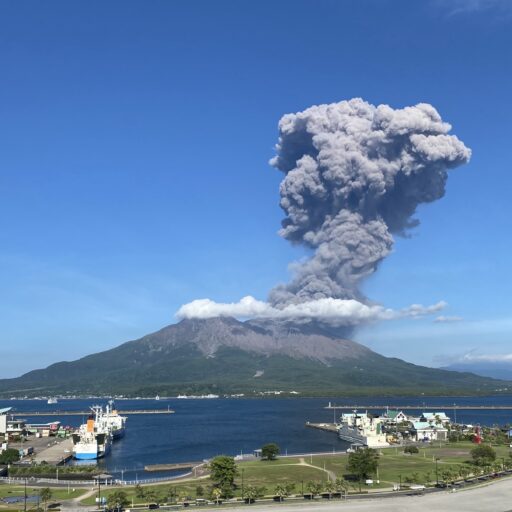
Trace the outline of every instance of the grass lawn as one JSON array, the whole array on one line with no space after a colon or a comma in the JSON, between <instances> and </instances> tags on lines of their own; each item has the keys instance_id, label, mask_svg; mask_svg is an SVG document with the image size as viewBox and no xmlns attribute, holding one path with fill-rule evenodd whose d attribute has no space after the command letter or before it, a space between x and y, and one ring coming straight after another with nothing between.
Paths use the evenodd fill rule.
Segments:
<instances>
[{"instance_id":1,"label":"grass lawn","mask_svg":"<svg viewBox=\"0 0 512 512\"><path fill-rule=\"evenodd\" d=\"M279 458L274 461L257 460L238 463L238 475L235 481L235 496L240 496L241 492L243 474L244 485L251 485L259 487L266 487L268 495L272 493L277 484L290 483L295 485L295 493L300 493L302 484L306 485L309 481L326 482L329 477L337 478L348 475L346 468L348 457L345 453L331 455ZM401 481L405 483L408 476L417 473L419 477L419 482L424 484L436 482L436 457L437 461L439 475L444 468L469 463L471 459L470 451L476 446L468 441L421 447L418 454L409 455L403 454L403 448L387 448L379 450L380 456L378 478L375 474L373 488L390 488ZM204 490L205 498L212 483L208 478L194 481L161 485L144 486L145 491L155 492L159 499L150 501L165 502L171 488L176 488L179 499L189 495L192 499L198 497L196 489L199 484ZM127 494L129 501L135 504L146 504L149 500L135 497L135 487L122 488ZM511 450L509 446L495 446L498 461L503 457L508 459ZM95 495L82 502L87 505L95 504ZM102 489L102 496L107 496L116 489ZM377 478L381 483L376 483Z\"/></svg>"},{"instance_id":2,"label":"grass lawn","mask_svg":"<svg viewBox=\"0 0 512 512\"><path fill-rule=\"evenodd\" d=\"M71 486L69 493L67 489L58 488L52 488L52 499L49 503L61 500L77 498L83 495L87 491L84 489L74 489ZM23 498L24 494L24 486L0 485L0 500L7 497L16 497ZM24 509L24 501L22 500L17 503L4 503L0 501L0 508L1 512L18 511ZM35 488L27 485L27 497L39 495L41 488L39 487ZM27 510L35 510L37 507L37 503L30 500L27 504Z\"/></svg>"},{"instance_id":3,"label":"grass lawn","mask_svg":"<svg viewBox=\"0 0 512 512\"><path fill-rule=\"evenodd\" d=\"M380 450L379 474L374 476L374 481L380 480L380 484L374 483L373 488L388 488L400 482L400 475L404 484L406 478L414 473L418 474L421 483L433 483L436 479L436 457L439 473L447 466L455 466L471 462L471 451L476 445L470 442L460 442L420 447L418 454L406 455L400 447L387 448ZM245 468L245 477L250 476L250 483L256 485L274 485L278 483L289 482L297 484L302 480L326 481L327 477L324 468L331 476L342 477L347 474L346 467L349 455L343 454L330 455L296 457L271 461L256 461L239 464L240 468ZM494 446L497 453L497 459L508 458L511 451L509 446ZM301 461L309 466L297 466ZM302 470L302 474L297 474L298 467ZM318 468L316 472L311 466ZM277 473L274 468L278 468Z\"/></svg>"},{"instance_id":4,"label":"grass lawn","mask_svg":"<svg viewBox=\"0 0 512 512\"><path fill-rule=\"evenodd\" d=\"M239 476L236 480L237 485L241 487L241 473L243 468L244 481L245 485L263 486L267 487L268 491L271 492L277 484L288 483L300 484L303 480L305 482L313 480L327 480L327 473L320 468L312 467L306 465L302 465L298 462L292 463L280 464L280 460L269 462L261 462L249 465L244 464L240 464Z\"/></svg>"},{"instance_id":5,"label":"grass lawn","mask_svg":"<svg viewBox=\"0 0 512 512\"><path fill-rule=\"evenodd\" d=\"M135 505L143 505L149 502L157 501L160 503L166 502L169 489L172 488L176 490L178 499L182 499L189 495L192 499L198 497L196 491L198 486L202 487L207 494L207 488L210 483L209 479L204 479L193 482L189 482L181 484L168 484L145 486L143 488L146 493L152 493L156 495L157 499L138 498L136 495L136 488L132 486L110 488L110 489L102 487L101 492L101 497L107 497L113 492L121 490L126 493L129 502ZM96 502L97 493L81 501L83 505L94 505Z\"/></svg>"}]
</instances>

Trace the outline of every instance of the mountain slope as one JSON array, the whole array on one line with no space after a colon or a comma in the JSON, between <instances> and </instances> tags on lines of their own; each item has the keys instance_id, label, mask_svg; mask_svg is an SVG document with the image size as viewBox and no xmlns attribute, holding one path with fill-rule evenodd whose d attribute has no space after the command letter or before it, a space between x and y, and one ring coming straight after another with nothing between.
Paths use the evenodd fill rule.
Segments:
<instances>
[{"instance_id":1,"label":"mountain slope","mask_svg":"<svg viewBox=\"0 0 512 512\"><path fill-rule=\"evenodd\" d=\"M295 390L308 395L408 393L489 393L508 384L467 373L460 373L417 366L394 358L386 358L357 343L339 338L333 333L318 325L295 325L267 320L240 322L231 318L215 318L207 320L185 320L137 340L125 343L113 349L88 356L73 362L59 362L44 369L32 371L18 378L0 380L0 394L33 395L53 393L145 395L212 392L225 393L248 393L276 389L287 391Z\"/></svg>"},{"instance_id":2,"label":"mountain slope","mask_svg":"<svg viewBox=\"0 0 512 512\"><path fill-rule=\"evenodd\" d=\"M480 376L497 379L512 380L512 362L482 362L476 361L474 362L468 362L454 363L443 368L444 369L452 371L465 372L470 372Z\"/></svg>"}]
</instances>

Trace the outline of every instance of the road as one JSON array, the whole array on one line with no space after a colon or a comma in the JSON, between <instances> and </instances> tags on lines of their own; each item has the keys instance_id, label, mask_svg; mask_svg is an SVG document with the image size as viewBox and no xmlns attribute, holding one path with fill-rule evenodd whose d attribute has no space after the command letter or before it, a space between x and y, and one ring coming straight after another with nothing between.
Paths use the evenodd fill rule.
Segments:
<instances>
[{"instance_id":1,"label":"road","mask_svg":"<svg viewBox=\"0 0 512 512\"><path fill-rule=\"evenodd\" d=\"M254 504L249 507L245 506L230 507L224 510L263 512L337 512L343 511L354 512L441 512L512 512L512 479L507 479L464 491L431 493L421 496L365 500L356 500L345 502L341 501L308 503L303 502L262 505Z\"/></svg>"}]
</instances>

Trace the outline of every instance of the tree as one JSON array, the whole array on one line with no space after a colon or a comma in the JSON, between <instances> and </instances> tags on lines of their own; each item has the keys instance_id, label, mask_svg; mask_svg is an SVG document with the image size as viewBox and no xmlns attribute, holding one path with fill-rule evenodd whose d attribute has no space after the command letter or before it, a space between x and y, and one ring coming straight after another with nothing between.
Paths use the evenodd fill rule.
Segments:
<instances>
[{"instance_id":1,"label":"tree","mask_svg":"<svg viewBox=\"0 0 512 512\"><path fill-rule=\"evenodd\" d=\"M141 499L139 500L144 500L146 495L145 489L139 484L138 483L135 487L135 494L136 498Z\"/></svg>"},{"instance_id":2,"label":"tree","mask_svg":"<svg viewBox=\"0 0 512 512\"><path fill-rule=\"evenodd\" d=\"M418 472L414 472L404 478L406 483L411 483L418 484L420 481L420 476Z\"/></svg>"},{"instance_id":3,"label":"tree","mask_svg":"<svg viewBox=\"0 0 512 512\"><path fill-rule=\"evenodd\" d=\"M481 445L476 447L471 450L471 454L474 464L482 466L488 464L496 459L496 452L491 446L485 445Z\"/></svg>"},{"instance_id":4,"label":"tree","mask_svg":"<svg viewBox=\"0 0 512 512\"><path fill-rule=\"evenodd\" d=\"M336 478L335 483L336 491L345 493L344 494L346 499L348 490L350 486L348 482L345 478L341 478L340 477Z\"/></svg>"},{"instance_id":5,"label":"tree","mask_svg":"<svg viewBox=\"0 0 512 512\"><path fill-rule=\"evenodd\" d=\"M52 492L50 488L42 488L39 493L40 498L43 503L45 511L46 511L48 507L48 503L52 498Z\"/></svg>"},{"instance_id":6,"label":"tree","mask_svg":"<svg viewBox=\"0 0 512 512\"><path fill-rule=\"evenodd\" d=\"M218 487L214 487L211 492L211 496L212 498L216 503L218 505L220 501L222 495L222 491Z\"/></svg>"},{"instance_id":7,"label":"tree","mask_svg":"<svg viewBox=\"0 0 512 512\"><path fill-rule=\"evenodd\" d=\"M274 491L274 495L279 498L279 501L282 502L284 498L288 496L288 494L284 485L283 484L279 484L275 487Z\"/></svg>"},{"instance_id":8,"label":"tree","mask_svg":"<svg viewBox=\"0 0 512 512\"><path fill-rule=\"evenodd\" d=\"M313 497L321 493L321 492L323 488L323 484L320 482L319 482L312 481L308 482L306 487L309 492Z\"/></svg>"},{"instance_id":9,"label":"tree","mask_svg":"<svg viewBox=\"0 0 512 512\"><path fill-rule=\"evenodd\" d=\"M196 496L199 497L203 497L204 495L204 488L200 485L199 484L196 488Z\"/></svg>"},{"instance_id":10,"label":"tree","mask_svg":"<svg viewBox=\"0 0 512 512\"><path fill-rule=\"evenodd\" d=\"M266 491L266 487L258 487L250 485L245 486L242 494L242 498L248 503L253 503L258 498L263 497Z\"/></svg>"},{"instance_id":11,"label":"tree","mask_svg":"<svg viewBox=\"0 0 512 512\"><path fill-rule=\"evenodd\" d=\"M262 458L266 459L267 460L275 460L277 456L280 452L280 449L278 445L274 443L269 443L265 445L264 445L261 450Z\"/></svg>"},{"instance_id":12,"label":"tree","mask_svg":"<svg viewBox=\"0 0 512 512\"><path fill-rule=\"evenodd\" d=\"M376 450L369 448L363 448L349 454L347 470L358 479L360 491L361 489L361 481L370 477L376 472L379 464L379 455Z\"/></svg>"},{"instance_id":13,"label":"tree","mask_svg":"<svg viewBox=\"0 0 512 512\"><path fill-rule=\"evenodd\" d=\"M110 510L115 510L119 511L128 505L129 501L126 492L120 490L116 490L108 495L107 500L107 508Z\"/></svg>"},{"instance_id":14,"label":"tree","mask_svg":"<svg viewBox=\"0 0 512 512\"><path fill-rule=\"evenodd\" d=\"M159 504L161 501L161 499L158 493L154 489L150 489L145 492L145 496L147 503L155 503Z\"/></svg>"},{"instance_id":15,"label":"tree","mask_svg":"<svg viewBox=\"0 0 512 512\"><path fill-rule=\"evenodd\" d=\"M404 453L413 454L417 454L419 453L419 449L415 446L413 445L409 445L411 446L406 446L404 449Z\"/></svg>"},{"instance_id":16,"label":"tree","mask_svg":"<svg viewBox=\"0 0 512 512\"><path fill-rule=\"evenodd\" d=\"M337 490L335 482L334 482L330 480L324 484L324 486L323 490L329 495L329 499L333 498L332 497L332 494Z\"/></svg>"},{"instance_id":17,"label":"tree","mask_svg":"<svg viewBox=\"0 0 512 512\"><path fill-rule=\"evenodd\" d=\"M169 502L173 503L175 502L178 495L177 489L173 486L170 486L167 490L166 496L166 500Z\"/></svg>"},{"instance_id":18,"label":"tree","mask_svg":"<svg viewBox=\"0 0 512 512\"><path fill-rule=\"evenodd\" d=\"M208 467L209 467L211 480L219 487L224 489L228 487L232 489L234 480L238 472L234 458L224 455L215 457L209 464Z\"/></svg>"},{"instance_id":19,"label":"tree","mask_svg":"<svg viewBox=\"0 0 512 512\"><path fill-rule=\"evenodd\" d=\"M5 465L9 465L20 460L20 455L19 450L11 448L9 448L0 453L0 464Z\"/></svg>"}]
</instances>

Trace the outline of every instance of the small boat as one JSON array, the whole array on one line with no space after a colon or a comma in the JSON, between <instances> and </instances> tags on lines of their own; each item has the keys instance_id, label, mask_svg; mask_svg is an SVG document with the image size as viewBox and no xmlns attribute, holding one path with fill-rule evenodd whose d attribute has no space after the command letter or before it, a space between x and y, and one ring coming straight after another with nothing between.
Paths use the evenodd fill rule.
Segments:
<instances>
[{"instance_id":1,"label":"small boat","mask_svg":"<svg viewBox=\"0 0 512 512\"><path fill-rule=\"evenodd\" d=\"M50 397L47 401L47 404L56 404L58 403L58 399L54 397Z\"/></svg>"}]
</instances>

